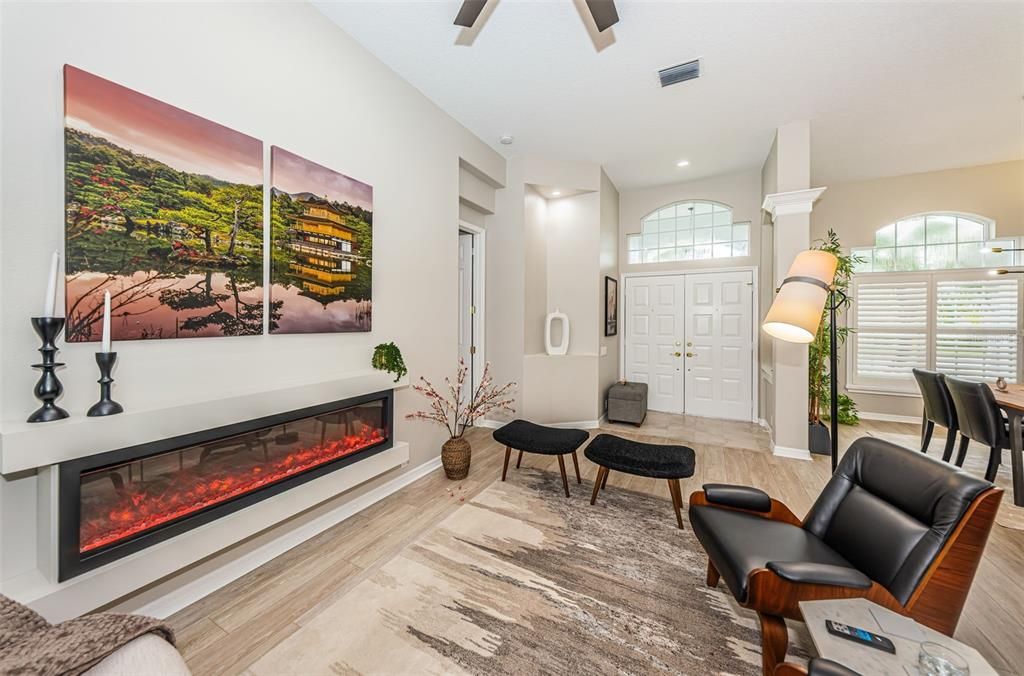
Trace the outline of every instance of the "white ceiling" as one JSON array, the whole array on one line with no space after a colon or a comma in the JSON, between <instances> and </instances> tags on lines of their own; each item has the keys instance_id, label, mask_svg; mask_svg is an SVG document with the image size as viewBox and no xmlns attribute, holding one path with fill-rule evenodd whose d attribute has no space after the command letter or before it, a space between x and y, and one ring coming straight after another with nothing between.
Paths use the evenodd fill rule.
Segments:
<instances>
[{"instance_id":1,"label":"white ceiling","mask_svg":"<svg viewBox=\"0 0 1024 676\"><path fill-rule=\"evenodd\" d=\"M452 24L461 2L315 2L323 13L476 134L502 152L601 163L620 189L663 184L762 166L776 126L804 118L812 121L812 170L815 185L1024 158L1024 2L982 3L841 2L707 3L616 1L621 21L611 29L613 41L599 50L586 25L583 0L490 0L475 37ZM700 57L702 78L662 89L656 78L657 69ZM511 147L497 144L503 133L516 137ZM688 168L675 167L684 158L692 162Z\"/></svg>"}]
</instances>

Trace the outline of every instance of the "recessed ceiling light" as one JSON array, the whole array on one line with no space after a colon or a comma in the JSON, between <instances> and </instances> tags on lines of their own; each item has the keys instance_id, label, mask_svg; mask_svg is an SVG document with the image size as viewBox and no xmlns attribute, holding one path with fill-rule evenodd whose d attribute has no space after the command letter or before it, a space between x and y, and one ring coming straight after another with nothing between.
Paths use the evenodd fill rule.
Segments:
<instances>
[{"instance_id":1,"label":"recessed ceiling light","mask_svg":"<svg viewBox=\"0 0 1024 676\"><path fill-rule=\"evenodd\" d=\"M561 192L557 190L556 190L552 192L553 197L554 196L560 196L561 194Z\"/></svg>"},{"instance_id":2,"label":"recessed ceiling light","mask_svg":"<svg viewBox=\"0 0 1024 676\"><path fill-rule=\"evenodd\" d=\"M689 166L690 162L687 160L680 160L677 164L678 167L684 167Z\"/></svg>"},{"instance_id":3,"label":"recessed ceiling light","mask_svg":"<svg viewBox=\"0 0 1024 676\"><path fill-rule=\"evenodd\" d=\"M504 135L499 138L500 143L504 145L510 145L514 142L514 137L510 135Z\"/></svg>"}]
</instances>

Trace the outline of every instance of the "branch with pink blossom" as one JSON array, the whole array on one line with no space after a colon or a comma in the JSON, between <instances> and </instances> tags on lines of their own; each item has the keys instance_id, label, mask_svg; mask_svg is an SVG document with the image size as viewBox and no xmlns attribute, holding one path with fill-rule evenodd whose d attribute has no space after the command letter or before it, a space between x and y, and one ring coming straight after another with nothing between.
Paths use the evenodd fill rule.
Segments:
<instances>
[{"instance_id":1,"label":"branch with pink blossom","mask_svg":"<svg viewBox=\"0 0 1024 676\"><path fill-rule=\"evenodd\" d=\"M460 359L458 372L454 381L446 377L445 384L448 394L443 396L429 381L422 377L411 388L427 397L430 410L413 412L407 415L406 419L432 422L445 427L451 438L461 438L467 427L471 427L476 421L496 411L515 412L513 394L518 386L512 381L500 387L494 385L490 369L490 362L487 362L480 380L468 401L464 401L464 395L467 375L469 370L464 360Z\"/></svg>"}]
</instances>

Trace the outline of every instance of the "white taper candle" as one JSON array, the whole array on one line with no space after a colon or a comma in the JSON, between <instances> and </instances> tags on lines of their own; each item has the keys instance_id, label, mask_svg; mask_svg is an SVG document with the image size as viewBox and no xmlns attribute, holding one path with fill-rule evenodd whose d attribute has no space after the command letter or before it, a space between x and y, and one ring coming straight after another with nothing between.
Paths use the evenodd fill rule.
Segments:
<instances>
[{"instance_id":1,"label":"white taper candle","mask_svg":"<svg viewBox=\"0 0 1024 676\"><path fill-rule=\"evenodd\" d=\"M54 317L56 299L58 275L59 273L60 253L54 250L51 261L51 265L44 305L43 317Z\"/></svg>"},{"instance_id":2,"label":"white taper candle","mask_svg":"<svg viewBox=\"0 0 1024 676\"><path fill-rule=\"evenodd\" d=\"M101 352L107 353L111 352L110 320L111 302L110 292L106 290L104 297L104 308L102 324L102 341Z\"/></svg>"}]
</instances>

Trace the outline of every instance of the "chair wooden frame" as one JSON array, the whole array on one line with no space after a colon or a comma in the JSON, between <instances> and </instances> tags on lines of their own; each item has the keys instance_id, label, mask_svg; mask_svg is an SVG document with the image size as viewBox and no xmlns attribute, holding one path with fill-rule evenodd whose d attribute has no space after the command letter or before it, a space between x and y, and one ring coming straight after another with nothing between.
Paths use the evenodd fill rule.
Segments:
<instances>
[{"instance_id":1,"label":"chair wooden frame","mask_svg":"<svg viewBox=\"0 0 1024 676\"><path fill-rule=\"evenodd\" d=\"M953 636L976 573L1003 494L1002 488L991 488L982 492L973 500L950 537L932 562L906 604L902 604L886 589L874 581L867 589L789 582L766 568L757 568L749 573L747 598L741 605L757 612L762 633L762 663L764 676L774 675L777 666L784 662L788 645L788 634L784 619L803 620L798 605L800 601L852 598L864 598L907 616L948 636ZM710 503L702 490L690 494L689 505L700 505L742 512L767 519L802 527L802 521L783 503L772 499L770 511L763 513ZM719 581L719 573L709 558L706 583L713 588Z\"/></svg>"},{"instance_id":2,"label":"chair wooden frame","mask_svg":"<svg viewBox=\"0 0 1024 676\"><path fill-rule=\"evenodd\" d=\"M569 486L564 459L564 454L558 454L557 458L564 490L566 498L570 497ZM510 446L506 446L504 461L501 478L503 482L506 480L508 468L513 448ZM577 451L573 450L571 453L578 485L582 483L581 475L578 462ZM522 460L524 451L520 449L514 449L519 451L515 467L519 470Z\"/></svg>"}]
</instances>

